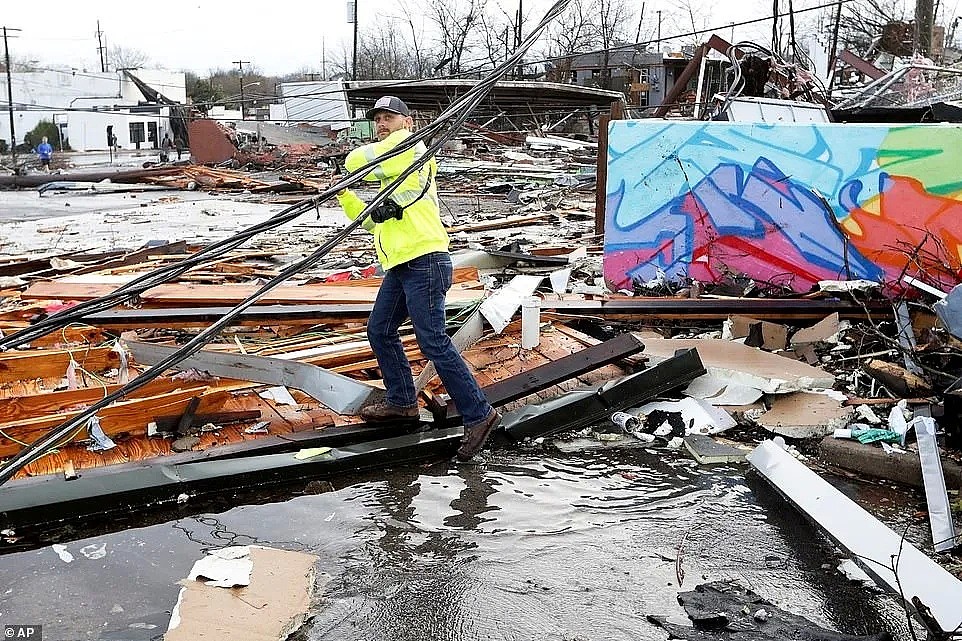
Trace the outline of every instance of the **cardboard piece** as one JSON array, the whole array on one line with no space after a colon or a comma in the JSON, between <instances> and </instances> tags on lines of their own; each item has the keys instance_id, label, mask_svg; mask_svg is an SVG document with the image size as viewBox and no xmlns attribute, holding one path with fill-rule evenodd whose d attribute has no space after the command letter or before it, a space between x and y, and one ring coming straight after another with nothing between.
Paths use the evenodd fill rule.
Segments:
<instances>
[{"instance_id":1,"label":"cardboard piece","mask_svg":"<svg viewBox=\"0 0 962 641\"><path fill-rule=\"evenodd\" d=\"M644 355L653 363L660 362L674 355L675 351L681 349L696 348L701 360L710 374L734 383L750 386L771 394L777 394L803 390L830 388L834 385L835 379L833 374L798 361L730 341L710 339L646 339Z\"/></svg>"},{"instance_id":2,"label":"cardboard piece","mask_svg":"<svg viewBox=\"0 0 962 641\"><path fill-rule=\"evenodd\" d=\"M732 339L738 339L745 338L744 344L757 347L770 351L782 350L786 348L788 330L786 326L743 316L731 315L726 322L726 328L730 333Z\"/></svg>"},{"instance_id":3,"label":"cardboard piece","mask_svg":"<svg viewBox=\"0 0 962 641\"><path fill-rule=\"evenodd\" d=\"M842 328L838 313L836 312L823 319L811 327L803 328L794 333L791 338L791 344L793 348L800 348L809 345L822 342L834 343L837 342L837 337ZM796 353L800 353L798 349L796 349Z\"/></svg>"},{"instance_id":4,"label":"cardboard piece","mask_svg":"<svg viewBox=\"0 0 962 641\"><path fill-rule=\"evenodd\" d=\"M200 638L209 641L279 641L285 639L302 625L306 619L315 589L314 565L318 557L304 553L253 546L228 548L227 556L242 562L246 559L251 565L249 585L229 588L215 587L204 582L203 571L215 572L207 558L195 565L197 580L185 580L172 614L165 641L195 641ZM237 581L237 574L228 570L227 581ZM213 565L221 566L226 552L218 551L219 561Z\"/></svg>"},{"instance_id":5,"label":"cardboard piece","mask_svg":"<svg viewBox=\"0 0 962 641\"><path fill-rule=\"evenodd\" d=\"M695 379L684 391L685 395L704 400L716 407L727 406L737 406L750 405L760 399L763 395L762 391L756 388L731 382L708 374L706 374Z\"/></svg>"},{"instance_id":6,"label":"cardboard piece","mask_svg":"<svg viewBox=\"0 0 962 641\"><path fill-rule=\"evenodd\" d=\"M805 392L798 392L793 394L771 397L771 409L753 420L756 424L774 433L791 438L803 438L820 437L833 433L836 428L844 427L851 420L854 410L852 406L842 406L839 400L825 394Z\"/></svg>"}]
</instances>

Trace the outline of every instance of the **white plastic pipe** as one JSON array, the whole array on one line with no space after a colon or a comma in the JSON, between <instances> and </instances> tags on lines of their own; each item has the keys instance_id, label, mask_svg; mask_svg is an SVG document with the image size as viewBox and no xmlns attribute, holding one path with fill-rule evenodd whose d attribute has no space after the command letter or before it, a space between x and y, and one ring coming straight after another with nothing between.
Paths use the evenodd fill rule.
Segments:
<instances>
[{"instance_id":1,"label":"white plastic pipe","mask_svg":"<svg viewBox=\"0 0 962 641\"><path fill-rule=\"evenodd\" d=\"M532 349L540 344L540 298L536 296L530 296L524 298L522 302L522 336L521 345L523 349Z\"/></svg>"}]
</instances>

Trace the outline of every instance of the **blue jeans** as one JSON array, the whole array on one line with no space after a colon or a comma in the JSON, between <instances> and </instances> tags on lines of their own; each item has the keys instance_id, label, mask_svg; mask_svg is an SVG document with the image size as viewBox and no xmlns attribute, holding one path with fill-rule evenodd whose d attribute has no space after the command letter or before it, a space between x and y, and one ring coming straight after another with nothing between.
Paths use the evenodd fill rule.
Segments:
<instances>
[{"instance_id":1,"label":"blue jeans","mask_svg":"<svg viewBox=\"0 0 962 641\"><path fill-rule=\"evenodd\" d=\"M433 363L446 390L462 415L465 426L472 426L486 420L492 408L445 330L445 295L452 283L453 270L450 256L443 252L434 252L388 269L379 290L367 327L367 334L382 373L387 392L386 399L391 405L408 408L417 406L417 399L412 372L398 332L400 325L410 316L418 344L423 355Z\"/></svg>"}]
</instances>

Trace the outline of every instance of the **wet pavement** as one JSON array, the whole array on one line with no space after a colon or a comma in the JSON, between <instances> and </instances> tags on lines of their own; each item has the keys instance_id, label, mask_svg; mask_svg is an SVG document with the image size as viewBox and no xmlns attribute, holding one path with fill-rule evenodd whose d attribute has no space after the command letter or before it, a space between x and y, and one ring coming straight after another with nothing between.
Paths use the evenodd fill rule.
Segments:
<instances>
[{"instance_id":1,"label":"wet pavement","mask_svg":"<svg viewBox=\"0 0 962 641\"><path fill-rule=\"evenodd\" d=\"M338 482L330 491L311 495L302 484L281 495L240 497L246 504L218 513L216 507L184 506L155 525L118 531L125 523L108 524L114 533L92 535L77 523L59 544L0 556L0 624L43 624L45 639L157 640L163 634L182 579L206 550L231 545L260 544L318 554L318 588L323 597L302 637L308 639L592 640L665 639L667 634L645 621L648 614L684 616L676 601L679 575L685 591L702 582L736 578L770 600L821 625L851 634L891 631L896 639L907 639L903 613L888 595L850 583L834 570L840 559L824 539L759 479L746 479L744 466L701 467L679 454L633 449L612 449L569 454L511 451L488 455L485 465L440 464L406 467Z\"/></svg>"}]
</instances>

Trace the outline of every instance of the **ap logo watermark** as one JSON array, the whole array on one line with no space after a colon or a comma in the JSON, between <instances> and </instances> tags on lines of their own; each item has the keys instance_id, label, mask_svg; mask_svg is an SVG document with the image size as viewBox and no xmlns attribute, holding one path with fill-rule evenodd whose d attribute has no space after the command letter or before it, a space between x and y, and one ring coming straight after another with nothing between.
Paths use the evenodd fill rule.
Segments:
<instances>
[{"instance_id":1,"label":"ap logo watermark","mask_svg":"<svg viewBox=\"0 0 962 641\"><path fill-rule=\"evenodd\" d=\"M42 641L42 625L4 625L3 630L3 637L8 640L13 639L28 639L32 641Z\"/></svg>"}]
</instances>

